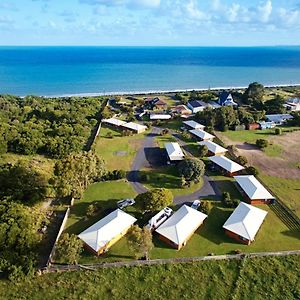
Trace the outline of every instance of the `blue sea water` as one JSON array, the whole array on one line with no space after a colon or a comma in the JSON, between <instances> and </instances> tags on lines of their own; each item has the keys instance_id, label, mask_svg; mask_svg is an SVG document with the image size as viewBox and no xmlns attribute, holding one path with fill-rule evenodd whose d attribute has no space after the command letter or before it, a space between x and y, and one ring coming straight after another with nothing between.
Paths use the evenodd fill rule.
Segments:
<instances>
[{"instance_id":1,"label":"blue sea water","mask_svg":"<svg viewBox=\"0 0 300 300\"><path fill-rule=\"evenodd\" d=\"M181 90L221 87L236 87L247 86L250 82L258 81L266 85L300 84L300 47L142 47L0 47L0 94L7 93L19 95L35 94L40 95L60 95L97 93L104 94L123 92L135 92Z\"/></svg>"}]
</instances>

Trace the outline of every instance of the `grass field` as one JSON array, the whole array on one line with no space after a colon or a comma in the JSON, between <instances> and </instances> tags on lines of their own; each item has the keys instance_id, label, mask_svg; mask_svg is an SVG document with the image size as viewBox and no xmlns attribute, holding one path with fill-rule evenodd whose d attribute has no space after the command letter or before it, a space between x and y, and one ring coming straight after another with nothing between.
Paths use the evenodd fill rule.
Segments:
<instances>
[{"instance_id":1,"label":"grass field","mask_svg":"<svg viewBox=\"0 0 300 300\"><path fill-rule=\"evenodd\" d=\"M149 189L158 188L166 188L170 190L174 196L181 195L190 194L201 188L202 184L203 184L201 180L198 184L193 184L188 188L181 188L181 179L178 173L176 166L165 166L165 167L153 169L145 169L141 172L148 175L149 179L146 183L142 183Z\"/></svg>"},{"instance_id":2,"label":"grass field","mask_svg":"<svg viewBox=\"0 0 300 300\"><path fill-rule=\"evenodd\" d=\"M297 180L280 178L277 177L260 175L259 177L271 190L275 192L289 208L299 216L300 216L300 179Z\"/></svg>"},{"instance_id":3,"label":"grass field","mask_svg":"<svg viewBox=\"0 0 300 300\"><path fill-rule=\"evenodd\" d=\"M274 133L275 129L266 129L264 130L253 130L233 131L229 130L220 134L224 135L231 140L237 142L245 142L253 144L255 144L256 140L259 139L267 139L271 137L276 135ZM282 128L282 132L288 132L292 130L300 130L300 127L291 127L283 126L285 127L280 127Z\"/></svg>"},{"instance_id":4,"label":"grass field","mask_svg":"<svg viewBox=\"0 0 300 300\"><path fill-rule=\"evenodd\" d=\"M124 299L171 299L208 300L206 299L263 300L268 299L291 300L300 298L300 284L298 276L298 271L300 267L300 256L295 255L284 257L269 257L238 260L206 261L194 263L176 264L136 267L127 267L107 269L100 269L96 271L84 271L46 274L36 278L18 283L9 282L4 280L0 281L0 299L28 299L32 300L49 299L80 299L84 300L97 299L105 300Z\"/></svg>"},{"instance_id":5,"label":"grass field","mask_svg":"<svg viewBox=\"0 0 300 300\"><path fill-rule=\"evenodd\" d=\"M141 143L145 136L145 134L141 134L130 136L122 136L121 133L112 129L103 127L101 130L100 135L95 142L95 146L96 153L102 157L105 161L108 169L111 170L118 169L122 169L126 171L129 171L132 162L136 153L140 147ZM106 134L111 134L112 138L108 138Z\"/></svg>"}]
</instances>

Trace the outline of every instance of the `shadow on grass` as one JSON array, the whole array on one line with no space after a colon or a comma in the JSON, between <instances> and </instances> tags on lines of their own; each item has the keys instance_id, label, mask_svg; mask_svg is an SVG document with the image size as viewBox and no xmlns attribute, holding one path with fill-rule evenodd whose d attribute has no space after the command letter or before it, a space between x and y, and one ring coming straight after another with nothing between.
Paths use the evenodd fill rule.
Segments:
<instances>
[{"instance_id":1,"label":"shadow on grass","mask_svg":"<svg viewBox=\"0 0 300 300\"><path fill-rule=\"evenodd\" d=\"M215 205L212 209L210 213L208 218L204 221L203 225L196 231L196 233L215 244L219 245L223 243L236 243L235 241L226 236L223 227L222 227L232 212L232 210L225 209L220 206Z\"/></svg>"},{"instance_id":2,"label":"shadow on grass","mask_svg":"<svg viewBox=\"0 0 300 300\"><path fill-rule=\"evenodd\" d=\"M148 162L150 166L155 167L159 167L165 165L166 165L167 159L166 151L165 150L158 147L145 147L144 150L145 157Z\"/></svg>"},{"instance_id":3,"label":"shadow on grass","mask_svg":"<svg viewBox=\"0 0 300 300\"><path fill-rule=\"evenodd\" d=\"M292 237L298 240L300 240L300 225L298 229L289 230L282 232L282 234L287 236Z\"/></svg>"}]
</instances>

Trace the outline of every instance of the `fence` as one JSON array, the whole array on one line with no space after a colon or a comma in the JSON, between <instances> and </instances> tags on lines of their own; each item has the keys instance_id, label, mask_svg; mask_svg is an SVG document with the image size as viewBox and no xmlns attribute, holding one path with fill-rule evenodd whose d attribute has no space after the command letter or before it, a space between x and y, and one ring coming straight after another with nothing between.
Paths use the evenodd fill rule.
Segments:
<instances>
[{"instance_id":1,"label":"fence","mask_svg":"<svg viewBox=\"0 0 300 300\"><path fill-rule=\"evenodd\" d=\"M63 218L63 220L61 224L60 228L54 243L48 259L46 266L49 267L51 265L53 256L54 256L55 252L56 245L64 229L68 218L70 213L70 207L68 207Z\"/></svg>"},{"instance_id":2,"label":"fence","mask_svg":"<svg viewBox=\"0 0 300 300\"><path fill-rule=\"evenodd\" d=\"M190 263L204 261L219 260L242 259L246 258L269 257L273 257L293 255L300 255L300 250L295 250L291 251L267 252L237 254L233 254L212 256L191 257L179 258L162 259L146 260L137 260L118 262L113 262L93 264L65 265L53 265L45 271L50 273L57 272L61 272L83 270L88 270L95 271L100 268L107 268L135 266L154 265L169 264L186 263Z\"/></svg>"}]
</instances>

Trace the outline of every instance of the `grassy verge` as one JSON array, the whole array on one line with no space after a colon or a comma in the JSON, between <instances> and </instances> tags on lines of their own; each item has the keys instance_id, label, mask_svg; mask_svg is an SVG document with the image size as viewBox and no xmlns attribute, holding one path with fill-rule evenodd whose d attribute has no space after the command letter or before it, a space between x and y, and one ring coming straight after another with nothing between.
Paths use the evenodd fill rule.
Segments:
<instances>
[{"instance_id":1,"label":"grassy verge","mask_svg":"<svg viewBox=\"0 0 300 300\"><path fill-rule=\"evenodd\" d=\"M300 179L288 179L271 176L260 175L259 177L275 194L279 196L282 201L297 215L300 217L300 200L299 202L300 196Z\"/></svg>"},{"instance_id":2,"label":"grassy verge","mask_svg":"<svg viewBox=\"0 0 300 300\"><path fill-rule=\"evenodd\" d=\"M100 135L95 142L95 147L96 153L104 159L109 170L120 169L126 170L126 171L130 170L130 167L135 155L140 147L145 134L141 134L130 136L122 136L121 133L112 129L103 127L101 130ZM108 137L109 134L112 137Z\"/></svg>"},{"instance_id":3,"label":"grassy verge","mask_svg":"<svg viewBox=\"0 0 300 300\"><path fill-rule=\"evenodd\" d=\"M32 300L45 299L143 299L199 299L233 299L237 300L246 299L262 300L267 299L279 299L290 300L299 298L299 288L298 270L300 266L300 256L289 256L287 257L268 257L242 260L216 261L206 261L194 263L161 265L137 267L128 267L109 269L100 269L96 271L84 271L48 274L38 277L33 280L16 283L12 283L4 280L0 281L0 299L28 299Z\"/></svg>"}]
</instances>

